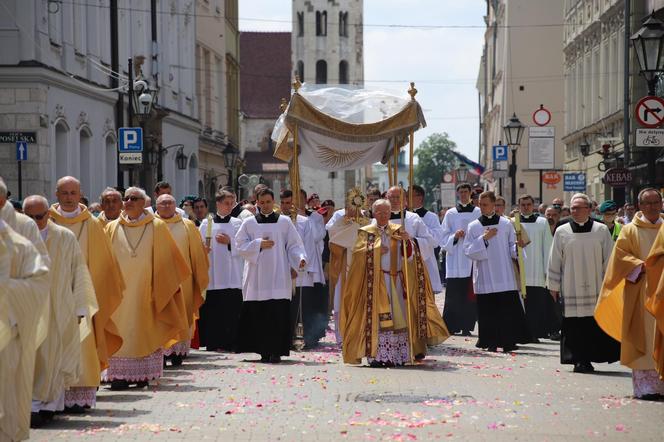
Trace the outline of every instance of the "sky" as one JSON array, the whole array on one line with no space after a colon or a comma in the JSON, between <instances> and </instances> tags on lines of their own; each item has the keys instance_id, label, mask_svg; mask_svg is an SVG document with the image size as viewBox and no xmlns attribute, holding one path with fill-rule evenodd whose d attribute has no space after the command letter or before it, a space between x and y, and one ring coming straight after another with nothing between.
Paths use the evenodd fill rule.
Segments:
<instances>
[{"instance_id":1,"label":"sky","mask_svg":"<svg viewBox=\"0 0 664 442\"><path fill-rule=\"evenodd\" d=\"M486 12L486 2L482 0L364 0L364 30L365 82L366 86L407 91L410 81L414 81L418 90L417 98L424 110L427 126L415 133L416 145L433 133L447 133L458 146L458 150L474 160L478 157L479 127L478 93L475 86L482 52L484 29L483 16ZM292 31L292 0L240 0L239 5L240 31ZM400 25L393 28L385 25Z\"/></svg>"}]
</instances>

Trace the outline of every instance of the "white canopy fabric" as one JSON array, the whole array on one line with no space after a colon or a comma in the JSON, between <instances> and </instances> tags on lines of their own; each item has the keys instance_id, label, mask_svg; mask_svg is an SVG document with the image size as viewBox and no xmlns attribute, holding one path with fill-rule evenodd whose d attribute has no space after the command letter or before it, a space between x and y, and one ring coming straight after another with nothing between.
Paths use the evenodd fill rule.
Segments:
<instances>
[{"instance_id":1,"label":"white canopy fabric","mask_svg":"<svg viewBox=\"0 0 664 442\"><path fill-rule=\"evenodd\" d=\"M285 161L291 161L293 152L292 147L292 136L297 126L299 151L299 165L327 171L335 171L360 168L389 158L395 143L401 147L407 142L410 132L426 126L421 107L415 99L407 95L401 96L383 91L340 87L319 87L304 85L292 95L288 107L275 124L272 136L277 145L274 156Z\"/></svg>"}]
</instances>

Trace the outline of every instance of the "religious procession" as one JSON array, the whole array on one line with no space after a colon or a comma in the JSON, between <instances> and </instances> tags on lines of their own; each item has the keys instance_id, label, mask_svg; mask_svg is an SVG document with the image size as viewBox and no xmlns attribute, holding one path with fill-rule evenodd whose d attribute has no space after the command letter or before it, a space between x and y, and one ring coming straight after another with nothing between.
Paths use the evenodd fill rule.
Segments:
<instances>
[{"instance_id":1,"label":"religious procession","mask_svg":"<svg viewBox=\"0 0 664 442\"><path fill-rule=\"evenodd\" d=\"M573 373L594 373L593 363L619 363L632 369L633 398L648 401L664 401L664 310L663 306L664 238L661 191L653 188L641 189L635 206L620 208L611 199L598 204L582 192L535 207L535 198L525 193L508 214L504 197L462 181L456 184L456 205L436 213L423 207L428 189L413 182L412 160L407 189L397 178L398 155L403 151L413 157L414 132L426 124L412 83L408 100L366 93L360 99L384 103L390 98L390 118L372 124L371 105L352 115L342 115L359 96L311 91L296 83L291 99L274 127L275 157L290 164L290 186L276 193L265 184L257 184L249 198L240 202L234 187L218 186L213 204L198 196L176 201L169 182L157 182L150 196L143 187L107 187L94 203L83 196L79 177L58 177L52 196L30 195L17 204L4 181L0 179L0 397L0 440L28 439L30 428L47 428L62 414L90 413L106 392L148 388L171 368L186 365L191 351L255 354L257 364L286 364L292 353L318 347L329 330L345 364L385 369L425 366L429 351L445 344L450 336L472 337L479 352L519 355L521 346L559 340L560 364L570 365ZM303 189L299 172L305 167L334 172L377 162L391 165L387 190L348 188L343 206ZM435 298L444 292L442 312Z\"/></svg>"}]
</instances>

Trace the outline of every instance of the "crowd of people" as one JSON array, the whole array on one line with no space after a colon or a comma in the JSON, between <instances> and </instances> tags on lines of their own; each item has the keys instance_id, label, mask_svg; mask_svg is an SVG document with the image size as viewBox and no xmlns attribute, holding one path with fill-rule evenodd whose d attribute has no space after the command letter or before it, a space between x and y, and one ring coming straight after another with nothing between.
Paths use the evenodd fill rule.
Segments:
<instances>
[{"instance_id":1,"label":"crowd of people","mask_svg":"<svg viewBox=\"0 0 664 442\"><path fill-rule=\"evenodd\" d=\"M278 363L293 350L317 347L331 324L345 363L387 367L421 363L429 348L454 335L471 336L478 329L476 346L490 352L516 352L520 345L551 339L560 341L561 362L584 374L594 371L593 362L620 362L632 369L635 398L664 400L664 295L659 288L664 268L664 232L659 228L662 223L662 195L654 188L643 189L638 195L638 207L628 204L619 209L612 200L597 204L584 194L575 194L566 207L560 198L536 207L534 197L523 194L507 217L505 199L491 191L477 191L467 183L457 186L458 205L437 215L424 208L425 189L414 184L407 192L402 188L350 190L343 208L336 210L334 202L304 191L284 189L277 195L264 184L257 185L250 200L239 202L232 187L219 187L211 211L205 198L189 196L177 203L167 182L158 182L151 197L140 187L106 188L95 203L83 197L79 180L68 175L57 180L54 202L41 195L31 195L14 207L5 184L0 178L0 401L0 438L19 440L28 438L29 428L47 425L57 412L81 413L94 406L102 382L114 390L145 386L162 376L164 368L181 365L192 347L209 351L259 354L261 363ZM445 292L443 313L436 306L435 294Z\"/></svg>"}]
</instances>

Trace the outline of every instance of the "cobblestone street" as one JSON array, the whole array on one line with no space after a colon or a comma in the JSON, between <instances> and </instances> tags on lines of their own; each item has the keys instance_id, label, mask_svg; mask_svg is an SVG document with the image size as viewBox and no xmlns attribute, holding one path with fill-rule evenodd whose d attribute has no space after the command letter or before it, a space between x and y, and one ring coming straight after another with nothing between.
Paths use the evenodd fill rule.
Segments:
<instances>
[{"instance_id":1,"label":"cobblestone street","mask_svg":"<svg viewBox=\"0 0 664 442\"><path fill-rule=\"evenodd\" d=\"M97 408L85 416L58 416L48 429L32 430L32 440L78 440L82 438L101 440L203 440L393 440L398 441L451 439L474 440L568 440L594 439L660 441L664 439L664 404L632 400L630 372L616 364L596 364L597 373L589 375L571 373L571 367L558 364L558 343L551 341L523 346L514 354L485 353L474 349L475 338L454 337L432 350L424 363L416 367L385 369L347 366L340 363L340 354L328 332L327 343L318 351L297 352L279 365L260 364L257 356L195 352L179 368L166 370L163 378L148 389L113 392L104 385L98 396Z\"/></svg>"}]
</instances>

